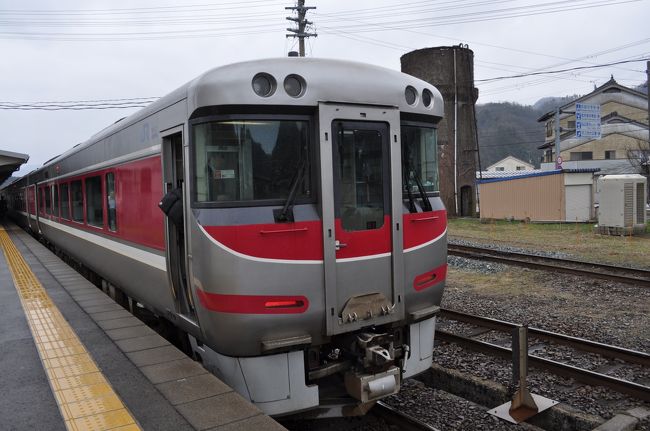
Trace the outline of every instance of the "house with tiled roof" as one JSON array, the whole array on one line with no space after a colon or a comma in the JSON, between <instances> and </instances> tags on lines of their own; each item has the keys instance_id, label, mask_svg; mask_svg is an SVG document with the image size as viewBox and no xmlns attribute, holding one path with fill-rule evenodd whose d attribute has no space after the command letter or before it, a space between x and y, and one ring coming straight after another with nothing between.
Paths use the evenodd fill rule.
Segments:
<instances>
[{"instance_id":1,"label":"house with tiled roof","mask_svg":"<svg viewBox=\"0 0 650 431\"><path fill-rule=\"evenodd\" d=\"M590 93L574 100L560 107L559 121L561 126L559 152L562 169L600 169L599 175L612 174L637 173L637 168L627 159L631 151L633 155L640 151L648 151L648 95L617 83L612 76L610 80ZM576 103L599 105L601 114L601 139L581 138L576 136ZM541 170L557 169L558 154L555 146L556 110L542 116L537 120L546 124L546 135L544 144L538 147L544 151Z\"/></svg>"}]
</instances>

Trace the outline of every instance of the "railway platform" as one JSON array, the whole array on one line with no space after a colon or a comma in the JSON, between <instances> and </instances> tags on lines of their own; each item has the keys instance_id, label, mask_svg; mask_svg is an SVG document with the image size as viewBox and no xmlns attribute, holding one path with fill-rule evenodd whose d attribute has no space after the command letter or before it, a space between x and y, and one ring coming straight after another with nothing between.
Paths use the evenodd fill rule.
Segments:
<instances>
[{"instance_id":1,"label":"railway platform","mask_svg":"<svg viewBox=\"0 0 650 431\"><path fill-rule=\"evenodd\" d=\"M63 262L48 249L15 225L5 223L0 229L0 385L0 428L7 430L208 430L231 431L262 428L266 431L285 429L164 339Z\"/></svg>"}]
</instances>

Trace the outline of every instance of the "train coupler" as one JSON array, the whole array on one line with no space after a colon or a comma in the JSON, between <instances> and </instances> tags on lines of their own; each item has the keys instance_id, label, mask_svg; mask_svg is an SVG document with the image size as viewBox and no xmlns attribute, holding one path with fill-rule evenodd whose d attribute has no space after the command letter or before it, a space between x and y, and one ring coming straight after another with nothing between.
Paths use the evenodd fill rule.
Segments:
<instances>
[{"instance_id":1,"label":"train coupler","mask_svg":"<svg viewBox=\"0 0 650 431\"><path fill-rule=\"evenodd\" d=\"M401 379L401 372L398 367L394 366L383 372L375 374L364 374L352 372L345 373L345 386L348 394L363 403L374 401L389 395L398 393L400 389Z\"/></svg>"},{"instance_id":2,"label":"train coupler","mask_svg":"<svg viewBox=\"0 0 650 431\"><path fill-rule=\"evenodd\" d=\"M393 341L393 337L385 333L362 333L357 336L356 344L362 359L363 368L374 367L383 367L395 361L395 350Z\"/></svg>"}]
</instances>

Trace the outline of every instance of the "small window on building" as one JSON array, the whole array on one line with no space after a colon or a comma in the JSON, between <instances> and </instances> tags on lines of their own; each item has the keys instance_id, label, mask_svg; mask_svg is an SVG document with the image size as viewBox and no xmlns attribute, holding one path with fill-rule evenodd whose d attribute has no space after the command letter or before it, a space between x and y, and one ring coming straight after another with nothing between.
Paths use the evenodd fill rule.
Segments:
<instances>
[{"instance_id":1,"label":"small window on building","mask_svg":"<svg viewBox=\"0 0 650 431\"><path fill-rule=\"evenodd\" d=\"M107 205L107 215L108 229L114 232L117 230L116 213L116 203L115 186L114 173L107 173L106 176Z\"/></svg>"},{"instance_id":2,"label":"small window on building","mask_svg":"<svg viewBox=\"0 0 650 431\"><path fill-rule=\"evenodd\" d=\"M99 227L103 227L103 202L102 193L101 176L96 176L85 179L85 186L86 208L86 221L88 225Z\"/></svg>"},{"instance_id":3,"label":"small window on building","mask_svg":"<svg viewBox=\"0 0 650 431\"><path fill-rule=\"evenodd\" d=\"M544 162L552 162L553 160L553 154L552 149L547 149L544 154Z\"/></svg>"},{"instance_id":4,"label":"small window on building","mask_svg":"<svg viewBox=\"0 0 650 431\"><path fill-rule=\"evenodd\" d=\"M506 169L503 167L496 167L495 170L498 171L503 171Z\"/></svg>"},{"instance_id":5,"label":"small window on building","mask_svg":"<svg viewBox=\"0 0 650 431\"><path fill-rule=\"evenodd\" d=\"M63 219L70 220L70 208L69 189L69 185L66 183L60 185L60 192L61 212L61 216Z\"/></svg>"},{"instance_id":6,"label":"small window on building","mask_svg":"<svg viewBox=\"0 0 650 431\"><path fill-rule=\"evenodd\" d=\"M568 130L569 129L575 129L576 127L576 121L574 120L569 120L567 123Z\"/></svg>"},{"instance_id":7,"label":"small window on building","mask_svg":"<svg viewBox=\"0 0 650 431\"><path fill-rule=\"evenodd\" d=\"M45 213L49 215L53 214L52 213L52 205L51 194L51 190L50 186L45 186L44 190L45 202Z\"/></svg>"},{"instance_id":8,"label":"small window on building","mask_svg":"<svg viewBox=\"0 0 650 431\"><path fill-rule=\"evenodd\" d=\"M605 153L605 159L610 160L615 159L616 157L616 151L614 150L606 150Z\"/></svg>"},{"instance_id":9,"label":"small window on building","mask_svg":"<svg viewBox=\"0 0 650 431\"><path fill-rule=\"evenodd\" d=\"M591 152L571 152L570 155L570 160L573 161L589 160L593 160L593 153Z\"/></svg>"},{"instance_id":10,"label":"small window on building","mask_svg":"<svg viewBox=\"0 0 650 431\"><path fill-rule=\"evenodd\" d=\"M554 129L553 125L553 121L550 121L546 123L546 137L551 137L553 134L553 129Z\"/></svg>"},{"instance_id":11,"label":"small window on building","mask_svg":"<svg viewBox=\"0 0 650 431\"><path fill-rule=\"evenodd\" d=\"M72 213L72 220L79 222L84 222L83 213L83 201L82 184L80 180L71 182L71 191Z\"/></svg>"}]
</instances>

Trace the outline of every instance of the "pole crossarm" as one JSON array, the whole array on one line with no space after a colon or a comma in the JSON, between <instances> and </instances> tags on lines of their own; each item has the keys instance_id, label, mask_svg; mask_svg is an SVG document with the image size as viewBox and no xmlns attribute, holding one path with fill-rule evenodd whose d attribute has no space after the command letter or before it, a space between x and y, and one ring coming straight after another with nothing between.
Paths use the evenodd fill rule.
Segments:
<instances>
[{"instance_id":1,"label":"pole crossarm","mask_svg":"<svg viewBox=\"0 0 650 431\"><path fill-rule=\"evenodd\" d=\"M291 33L286 35L287 38L291 37L299 39L299 56L304 57L305 55L305 38L314 37L319 36L315 33L306 32L308 26L313 25L313 22L306 20L305 17L307 12L312 9L316 9L316 6L305 6L305 0L297 0L297 5L295 6L285 7L285 10L290 10L297 13L297 17L286 17L287 20L297 23L297 28L287 28L287 31Z\"/></svg>"}]
</instances>

